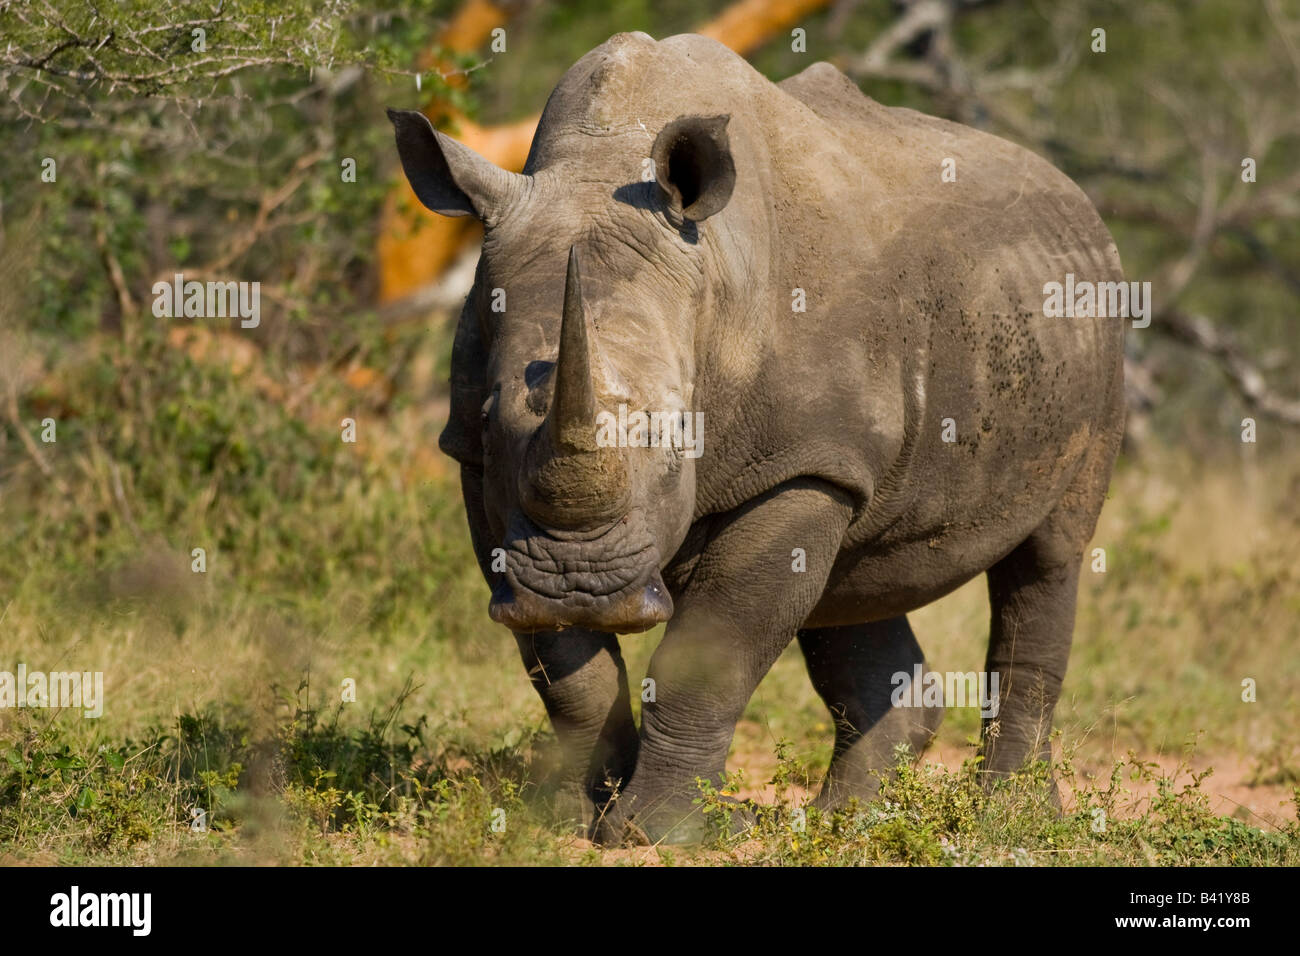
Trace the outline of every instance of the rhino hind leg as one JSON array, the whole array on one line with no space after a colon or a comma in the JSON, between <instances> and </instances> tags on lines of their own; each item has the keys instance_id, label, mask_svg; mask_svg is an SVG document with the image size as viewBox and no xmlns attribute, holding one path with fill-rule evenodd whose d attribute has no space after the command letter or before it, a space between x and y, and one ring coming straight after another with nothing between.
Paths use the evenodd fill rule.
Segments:
<instances>
[{"instance_id":1,"label":"rhino hind leg","mask_svg":"<svg viewBox=\"0 0 1300 956\"><path fill-rule=\"evenodd\" d=\"M998 713L982 721L981 770L987 785L1025 768L1030 762L1051 762L1051 726L1070 651L1081 553L1055 557L1060 545L1050 540L1052 534L1037 532L987 572L992 618L986 671L997 675L1001 686ZM1055 785L1049 783L1048 797L1060 803Z\"/></svg>"},{"instance_id":2,"label":"rhino hind leg","mask_svg":"<svg viewBox=\"0 0 1300 956\"><path fill-rule=\"evenodd\" d=\"M924 655L904 615L884 621L847 626L800 630L798 638L814 686L835 721L835 744L830 768L814 805L824 810L839 808L855 797L866 802L878 796L882 778L896 763L898 745L905 745L917 757L931 741L944 716L942 707L893 707L894 675L902 673L911 681L917 664L925 670Z\"/></svg>"},{"instance_id":3,"label":"rhino hind leg","mask_svg":"<svg viewBox=\"0 0 1300 956\"><path fill-rule=\"evenodd\" d=\"M1030 536L986 572L992 619L986 669L1000 678L999 711L982 722L981 767L987 786L1035 762L1051 763L1050 735L1053 715L1065 674L1073 636L1078 584L1084 550L1094 531L1105 494L1118 443L1118 430L1094 447L1056 507ZM1059 806L1059 794L1054 783L1049 780L1048 797Z\"/></svg>"},{"instance_id":4,"label":"rhino hind leg","mask_svg":"<svg viewBox=\"0 0 1300 956\"><path fill-rule=\"evenodd\" d=\"M998 714L984 719L981 737L982 772L987 786L1038 761L1051 764L1051 727L1072 644L1079 576L1085 550L1094 533L1124 431L1125 406L1122 385L1122 365L1116 357L1107 408L1093 442L1056 506L1030 535L986 573L991 612L990 638L985 670L1000 677ZM1054 781L1049 779L1047 796L1059 806L1060 796Z\"/></svg>"}]
</instances>

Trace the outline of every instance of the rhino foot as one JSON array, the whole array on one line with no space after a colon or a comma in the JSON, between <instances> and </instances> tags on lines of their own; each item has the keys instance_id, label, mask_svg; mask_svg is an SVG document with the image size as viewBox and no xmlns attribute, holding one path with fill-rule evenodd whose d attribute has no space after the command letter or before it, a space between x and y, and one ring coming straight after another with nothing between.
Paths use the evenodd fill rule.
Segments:
<instances>
[{"instance_id":1,"label":"rhino foot","mask_svg":"<svg viewBox=\"0 0 1300 956\"><path fill-rule=\"evenodd\" d=\"M542 786L539 801L547 819L556 828L584 836L588 835L597 818L598 808L586 786L579 782L558 782Z\"/></svg>"},{"instance_id":2,"label":"rhino foot","mask_svg":"<svg viewBox=\"0 0 1300 956\"><path fill-rule=\"evenodd\" d=\"M711 812L707 813L695 797L686 795L652 798L624 793L612 800L599 814L594 827L592 840L605 846L697 845L722 836L734 836L745 832L754 826L756 818L748 802L726 797L713 798Z\"/></svg>"}]
</instances>

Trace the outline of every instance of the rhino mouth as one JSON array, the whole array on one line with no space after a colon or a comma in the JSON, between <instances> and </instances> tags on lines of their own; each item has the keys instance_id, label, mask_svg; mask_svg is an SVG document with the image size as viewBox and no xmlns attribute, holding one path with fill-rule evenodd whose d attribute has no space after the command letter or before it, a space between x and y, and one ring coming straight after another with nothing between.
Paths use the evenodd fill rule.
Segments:
<instances>
[{"instance_id":1,"label":"rhino mouth","mask_svg":"<svg viewBox=\"0 0 1300 956\"><path fill-rule=\"evenodd\" d=\"M671 618L673 603L660 575L658 550L640 512L633 511L610 524L592 531L563 531L540 528L521 512L516 512L509 525L504 542L505 572L493 591L489 612L492 619L519 632L580 627L616 633L639 633Z\"/></svg>"}]
</instances>

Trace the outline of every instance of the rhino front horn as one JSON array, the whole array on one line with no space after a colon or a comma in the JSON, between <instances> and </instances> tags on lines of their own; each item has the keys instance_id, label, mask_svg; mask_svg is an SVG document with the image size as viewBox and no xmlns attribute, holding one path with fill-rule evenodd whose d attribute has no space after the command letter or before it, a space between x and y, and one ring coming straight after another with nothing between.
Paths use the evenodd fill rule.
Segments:
<instances>
[{"instance_id":1,"label":"rhino front horn","mask_svg":"<svg viewBox=\"0 0 1300 956\"><path fill-rule=\"evenodd\" d=\"M594 388L591 343L582 301L581 280L576 247L571 247L568 258L559 347L555 371L554 395L550 418L551 437L555 448L564 451L594 451L597 407Z\"/></svg>"},{"instance_id":2,"label":"rhino front horn","mask_svg":"<svg viewBox=\"0 0 1300 956\"><path fill-rule=\"evenodd\" d=\"M528 445L519 485L521 504L529 515L544 526L568 528L593 527L624 514L630 494L629 468L625 450L597 445L597 408L595 371L604 370L583 305L580 269L576 248L569 249L558 355L553 372L554 389L547 417ZM609 392L607 382L601 391Z\"/></svg>"}]
</instances>

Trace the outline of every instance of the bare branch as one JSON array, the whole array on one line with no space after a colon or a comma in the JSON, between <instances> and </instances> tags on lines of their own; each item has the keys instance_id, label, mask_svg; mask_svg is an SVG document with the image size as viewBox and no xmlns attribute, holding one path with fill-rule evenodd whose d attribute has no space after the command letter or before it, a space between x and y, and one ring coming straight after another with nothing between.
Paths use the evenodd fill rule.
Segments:
<instances>
[{"instance_id":1,"label":"bare branch","mask_svg":"<svg viewBox=\"0 0 1300 956\"><path fill-rule=\"evenodd\" d=\"M1300 400L1286 398L1269 387L1257 365L1246 358L1230 335L1203 315L1171 311L1162 316L1159 327L1172 337L1210 356L1222 370L1235 390L1249 407L1292 426L1300 426Z\"/></svg>"}]
</instances>

